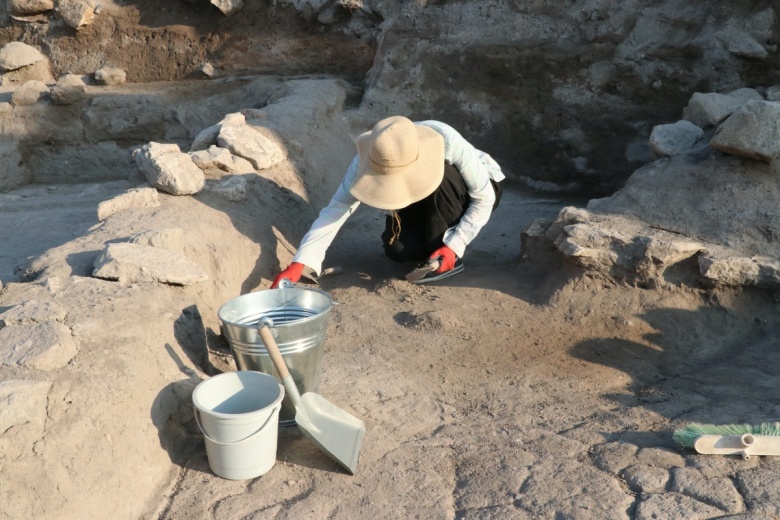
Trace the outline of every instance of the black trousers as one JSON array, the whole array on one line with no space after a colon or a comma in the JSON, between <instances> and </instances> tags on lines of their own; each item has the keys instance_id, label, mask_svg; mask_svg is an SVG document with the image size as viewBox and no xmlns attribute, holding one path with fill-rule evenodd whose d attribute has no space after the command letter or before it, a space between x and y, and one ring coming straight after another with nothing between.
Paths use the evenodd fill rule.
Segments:
<instances>
[{"instance_id":1,"label":"black trousers","mask_svg":"<svg viewBox=\"0 0 780 520\"><path fill-rule=\"evenodd\" d=\"M395 215L387 217L385 230L382 235L383 246L387 256L396 262L419 262L427 259L433 251L443 246L443 236L446 230L458 224L463 216L471 201L467 187L459 171L452 165L445 163L444 177L439 187L430 195L424 199L395 212ZM490 180L497 197L492 210L498 206L501 196L501 184Z\"/></svg>"}]
</instances>

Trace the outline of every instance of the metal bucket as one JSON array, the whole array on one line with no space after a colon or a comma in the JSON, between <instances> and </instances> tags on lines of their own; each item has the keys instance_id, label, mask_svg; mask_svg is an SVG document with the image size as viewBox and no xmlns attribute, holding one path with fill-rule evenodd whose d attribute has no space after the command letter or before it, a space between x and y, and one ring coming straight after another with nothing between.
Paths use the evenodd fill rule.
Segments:
<instances>
[{"instance_id":1,"label":"metal bucket","mask_svg":"<svg viewBox=\"0 0 780 520\"><path fill-rule=\"evenodd\" d=\"M231 348L238 370L263 372L281 380L275 369L257 329L261 320L270 318L274 325L270 327L283 358L301 394L318 389L328 321L332 304L331 296L320 290L295 287L285 283L286 287L249 293L226 302L218 311L223 333ZM279 418L282 425L295 425L295 409L288 396L284 397Z\"/></svg>"}]
</instances>

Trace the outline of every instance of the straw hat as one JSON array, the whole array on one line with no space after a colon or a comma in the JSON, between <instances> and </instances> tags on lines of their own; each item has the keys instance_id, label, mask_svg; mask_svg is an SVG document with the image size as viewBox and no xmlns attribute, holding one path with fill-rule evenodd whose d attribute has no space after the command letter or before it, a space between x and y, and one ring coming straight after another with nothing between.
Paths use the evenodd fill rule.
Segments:
<instances>
[{"instance_id":1,"label":"straw hat","mask_svg":"<svg viewBox=\"0 0 780 520\"><path fill-rule=\"evenodd\" d=\"M360 201L375 208L391 210L401 209L430 195L441 183L444 173L444 140L440 134L427 126L417 125L405 117L395 116L380 120L372 130L359 136L357 142L359 161L357 178L350 190L351 194Z\"/></svg>"}]
</instances>

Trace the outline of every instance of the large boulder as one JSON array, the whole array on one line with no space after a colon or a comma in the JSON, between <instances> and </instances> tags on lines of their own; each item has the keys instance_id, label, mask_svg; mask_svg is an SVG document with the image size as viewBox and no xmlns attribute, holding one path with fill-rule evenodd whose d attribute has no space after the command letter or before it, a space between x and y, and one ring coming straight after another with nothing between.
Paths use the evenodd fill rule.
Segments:
<instances>
[{"instance_id":1,"label":"large boulder","mask_svg":"<svg viewBox=\"0 0 780 520\"><path fill-rule=\"evenodd\" d=\"M156 282L160 283L185 286L204 281L208 278L207 274L195 263L183 255L161 248L129 243L113 243L108 245L94 262L93 276L111 280L117 280L122 283Z\"/></svg>"},{"instance_id":2,"label":"large boulder","mask_svg":"<svg viewBox=\"0 0 780 520\"><path fill-rule=\"evenodd\" d=\"M687 107L683 111L683 118L688 121L702 128L708 128L716 126L745 104L746 100L740 97L717 93L704 93L696 92L691 97Z\"/></svg>"},{"instance_id":3,"label":"large boulder","mask_svg":"<svg viewBox=\"0 0 780 520\"><path fill-rule=\"evenodd\" d=\"M247 159L258 170L269 168L285 159L285 154L275 142L264 135L258 130L249 125L231 125L222 126L217 137L217 141L220 146L228 149L234 154Z\"/></svg>"},{"instance_id":4,"label":"large boulder","mask_svg":"<svg viewBox=\"0 0 780 520\"><path fill-rule=\"evenodd\" d=\"M660 156L669 156L676 155L692 147L702 136L704 132L701 128L687 121L682 120L672 124L658 125L653 128L649 141L649 145L653 152Z\"/></svg>"},{"instance_id":5,"label":"large boulder","mask_svg":"<svg viewBox=\"0 0 780 520\"><path fill-rule=\"evenodd\" d=\"M215 145L211 145L207 150L200 150L193 152L189 152L196 165L206 172L214 169L229 173L234 171L235 165L232 155L228 149L219 147Z\"/></svg>"},{"instance_id":6,"label":"large boulder","mask_svg":"<svg viewBox=\"0 0 780 520\"><path fill-rule=\"evenodd\" d=\"M99 203L97 210L97 216L99 221L103 221L117 213L130 209L147 208L160 206L158 192L156 189L149 187L143 187L130 190L117 196Z\"/></svg>"},{"instance_id":7,"label":"large boulder","mask_svg":"<svg viewBox=\"0 0 780 520\"><path fill-rule=\"evenodd\" d=\"M6 6L9 13L14 16L28 16L41 14L50 11L54 8L54 0L6 0Z\"/></svg>"},{"instance_id":8,"label":"large boulder","mask_svg":"<svg viewBox=\"0 0 780 520\"><path fill-rule=\"evenodd\" d=\"M152 142L132 152L134 159L150 184L160 190L175 195L189 195L197 193L203 189L205 182L205 177L203 172L187 153L182 153L177 144L163 144Z\"/></svg>"},{"instance_id":9,"label":"large boulder","mask_svg":"<svg viewBox=\"0 0 780 520\"><path fill-rule=\"evenodd\" d=\"M43 82L35 80L31 80L26 82L14 91L11 98L11 103L15 106L29 106L37 103L49 94L49 87Z\"/></svg>"},{"instance_id":10,"label":"large boulder","mask_svg":"<svg viewBox=\"0 0 780 520\"><path fill-rule=\"evenodd\" d=\"M5 72L16 70L40 62L45 61L46 57L39 51L35 48L22 42L10 42L0 50L0 70Z\"/></svg>"},{"instance_id":11,"label":"large boulder","mask_svg":"<svg viewBox=\"0 0 780 520\"><path fill-rule=\"evenodd\" d=\"M77 30L84 26L93 22L95 15L95 9L90 2L83 0L59 0L58 7L59 12L66 24Z\"/></svg>"},{"instance_id":12,"label":"large boulder","mask_svg":"<svg viewBox=\"0 0 780 520\"><path fill-rule=\"evenodd\" d=\"M768 164L780 155L780 103L765 101L748 101L745 105L725 121L717 130L715 137L711 140L710 146L715 149L733 155L741 156L762 161Z\"/></svg>"}]
</instances>

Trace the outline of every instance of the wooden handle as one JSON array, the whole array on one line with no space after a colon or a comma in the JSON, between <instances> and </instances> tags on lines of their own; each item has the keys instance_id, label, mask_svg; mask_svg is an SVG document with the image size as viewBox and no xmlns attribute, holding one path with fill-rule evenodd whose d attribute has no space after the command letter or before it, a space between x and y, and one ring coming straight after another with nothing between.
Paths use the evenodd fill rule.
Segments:
<instances>
[{"instance_id":1,"label":"wooden handle","mask_svg":"<svg viewBox=\"0 0 780 520\"><path fill-rule=\"evenodd\" d=\"M257 329L264 343L274 365L281 378L284 379L290 375L285 362L280 352L270 329L266 324Z\"/></svg>"}]
</instances>

